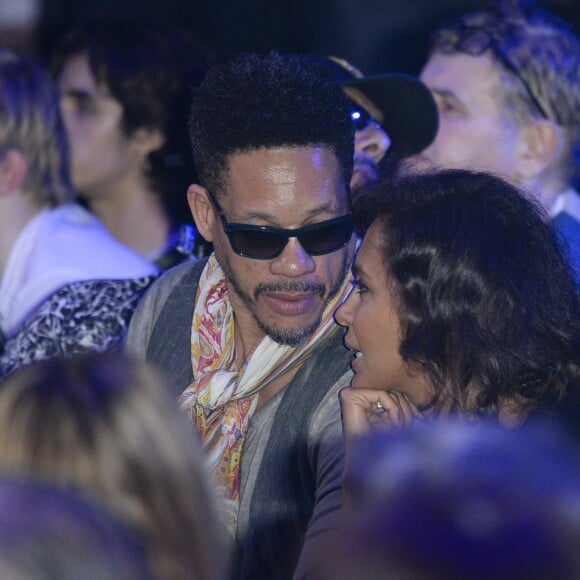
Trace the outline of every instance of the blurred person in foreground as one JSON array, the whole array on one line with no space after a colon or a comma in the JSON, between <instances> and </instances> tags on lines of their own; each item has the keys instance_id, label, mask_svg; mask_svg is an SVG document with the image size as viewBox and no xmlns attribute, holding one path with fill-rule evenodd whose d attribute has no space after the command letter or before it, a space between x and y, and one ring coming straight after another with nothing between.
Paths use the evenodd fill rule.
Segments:
<instances>
[{"instance_id":1,"label":"blurred person in foreground","mask_svg":"<svg viewBox=\"0 0 580 580\"><path fill-rule=\"evenodd\" d=\"M143 546L122 522L82 496L62 486L48 484L35 478L30 479L0 476L0 577L6 580L153 580Z\"/></svg>"},{"instance_id":2,"label":"blurred person in foreground","mask_svg":"<svg viewBox=\"0 0 580 580\"><path fill-rule=\"evenodd\" d=\"M128 320L139 297L157 273L157 268L112 237L98 219L80 205L72 201L66 135L60 113L56 87L46 71L6 50L0 49L0 379L32 362L52 357L92 350L119 349L124 339Z\"/></svg>"},{"instance_id":3,"label":"blurred person in foreground","mask_svg":"<svg viewBox=\"0 0 580 580\"><path fill-rule=\"evenodd\" d=\"M55 47L52 62L52 69L60 91L62 113L70 142L73 186L86 204L104 223L112 235L164 270L191 257L201 246L195 246L195 231L187 202L187 188L195 179L187 130L191 90L203 78L210 56L201 45L185 34L143 19L103 17L81 23L71 30Z\"/></svg>"},{"instance_id":4,"label":"blurred person in foreground","mask_svg":"<svg viewBox=\"0 0 580 580\"><path fill-rule=\"evenodd\" d=\"M145 547L151 576L159 580L208 580L221 578L229 556L210 492L200 451L195 437L158 374L142 363L133 361L119 353L88 353L80 356L41 362L14 375L0 389L0 472L9 476L26 478L62 486L99 505L124 523Z\"/></svg>"},{"instance_id":5,"label":"blurred person in foreground","mask_svg":"<svg viewBox=\"0 0 580 580\"><path fill-rule=\"evenodd\" d=\"M353 498L353 510L320 554L320 568L317 578L339 580L381 580L385 578L428 580L509 578L513 580L542 579L576 580L580 574L580 559L577 546L580 539L580 484L577 448L555 427L530 426L521 430L509 430L491 422L451 421L421 424L411 432L388 433L375 431L357 441L353 467L349 475Z\"/></svg>"},{"instance_id":6,"label":"blurred person in foreground","mask_svg":"<svg viewBox=\"0 0 580 580\"><path fill-rule=\"evenodd\" d=\"M421 153L405 161L408 170L415 171L430 167L475 169L494 172L530 192L542 205L546 217L563 240L577 277L580 282L580 196L574 186L579 177L580 159L580 41L575 31L563 22L525 2L504 2L489 10L465 14L441 25L432 36L429 57L420 75L421 80L431 89L439 110L439 130L433 143Z\"/></svg>"}]
</instances>

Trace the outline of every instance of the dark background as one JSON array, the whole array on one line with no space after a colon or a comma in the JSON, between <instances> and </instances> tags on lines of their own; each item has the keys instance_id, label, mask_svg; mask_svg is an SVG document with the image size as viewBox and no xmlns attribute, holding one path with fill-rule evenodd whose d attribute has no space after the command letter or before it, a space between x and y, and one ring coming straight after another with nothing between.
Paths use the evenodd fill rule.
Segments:
<instances>
[{"instance_id":1,"label":"dark background","mask_svg":"<svg viewBox=\"0 0 580 580\"><path fill-rule=\"evenodd\" d=\"M86 17L105 14L136 15L149 17L192 32L211 48L218 59L227 58L236 52L252 50L263 52L273 49L289 52L312 52L335 55L349 60L368 74L389 71L418 73L425 56L426 43L429 31L442 19L466 10L490 6L492 2L479 0L287 0L280 2L268 0L124 0L41 0L41 14L39 24L26 48L41 60L46 58L56 39L77 22ZM569 21L578 32L580 28L580 0L545 0L539 4Z\"/></svg>"}]
</instances>

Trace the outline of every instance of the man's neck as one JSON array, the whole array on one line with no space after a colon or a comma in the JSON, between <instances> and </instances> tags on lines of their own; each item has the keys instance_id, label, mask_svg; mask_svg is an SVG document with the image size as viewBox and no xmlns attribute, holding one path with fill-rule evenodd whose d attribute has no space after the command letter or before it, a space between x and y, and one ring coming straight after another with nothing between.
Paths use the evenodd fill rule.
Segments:
<instances>
[{"instance_id":1,"label":"man's neck","mask_svg":"<svg viewBox=\"0 0 580 580\"><path fill-rule=\"evenodd\" d=\"M119 191L114 194L92 198L89 202L90 208L104 224L112 235L120 241L148 259L157 251L166 246L170 233L170 221L158 195L145 187L123 191Z\"/></svg>"},{"instance_id":2,"label":"man's neck","mask_svg":"<svg viewBox=\"0 0 580 580\"><path fill-rule=\"evenodd\" d=\"M236 368L240 369L246 359L258 345L265 336L264 332L251 332L242 337L242 333L239 329L240 325L236 323L235 330L236 352ZM298 370L299 365L290 369L272 381L265 387L259 391L258 409L262 407L291 381Z\"/></svg>"},{"instance_id":3,"label":"man's neck","mask_svg":"<svg viewBox=\"0 0 580 580\"><path fill-rule=\"evenodd\" d=\"M525 192L530 192L533 196L540 204L547 214L550 215L558 196L565 191L568 187L567 183L561 179L546 175L530 181L525 181L520 184Z\"/></svg>"},{"instance_id":4,"label":"man's neck","mask_svg":"<svg viewBox=\"0 0 580 580\"><path fill-rule=\"evenodd\" d=\"M298 371L301 365L298 365L291 368L282 375L270 382L267 386L260 390L257 409L262 407L279 392L290 383Z\"/></svg>"},{"instance_id":5,"label":"man's neck","mask_svg":"<svg viewBox=\"0 0 580 580\"><path fill-rule=\"evenodd\" d=\"M265 337L265 333L258 328L250 312L244 311L239 313L234 306L235 329L234 332L234 337L236 352L236 359L235 363L238 370L242 366L247 357L253 352L258 345Z\"/></svg>"},{"instance_id":6,"label":"man's neck","mask_svg":"<svg viewBox=\"0 0 580 580\"><path fill-rule=\"evenodd\" d=\"M236 368L240 369L246 359L266 336L264 332L258 327L252 314L243 305L235 309L236 298L235 296L232 305L234 309L236 322L235 327L235 334L234 338L236 347ZM289 384L299 369L299 366L295 366L273 380L259 392L258 409L263 406L288 384Z\"/></svg>"}]
</instances>

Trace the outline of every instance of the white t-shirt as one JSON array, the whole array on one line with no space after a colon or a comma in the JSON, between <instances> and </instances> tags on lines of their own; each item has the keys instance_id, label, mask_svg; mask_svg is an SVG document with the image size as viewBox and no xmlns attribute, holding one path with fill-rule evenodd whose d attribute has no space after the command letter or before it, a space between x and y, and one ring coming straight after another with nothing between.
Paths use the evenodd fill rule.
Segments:
<instances>
[{"instance_id":1,"label":"white t-shirt","mask_svg":"<svg viewBox=\"0 0 580 580\"><path fill-rule=\"evenodd\" d=\"M558 195L550 211L550 217L552 218L556 217L559 213L564 212L570 215L580 222L580 195L573 189L571 188Z\"/></svg>"},{"instance_id":2,"label":"white t-shirt","mask_svg":"<svg viewBox=\"0 0 580 580\"><path fill-rule=\"evenodd\" d=\"M49 296L65 284L82 280L121 279L131 279L154 275L158 272L154 265L112 237L101 222L85 208L75 203L69 203L55 208L43 210L28 223L17 239L9 256L0 284L0 327L6 336L10 337L26 319L30 312Z\"/></svg>"}]
</instances>

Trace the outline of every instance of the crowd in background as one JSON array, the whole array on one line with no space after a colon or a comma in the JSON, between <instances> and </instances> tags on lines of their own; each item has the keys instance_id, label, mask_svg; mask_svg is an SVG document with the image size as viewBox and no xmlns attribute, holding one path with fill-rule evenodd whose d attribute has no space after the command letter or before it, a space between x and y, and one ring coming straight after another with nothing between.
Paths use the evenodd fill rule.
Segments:
<instances>
[{"instance_id":1,"label":"crowd in background","mask_svg":"<svg viewBox=\"0 0 580 580\"><path fill-rule=\"evenodd\" d=\"M2 578L301 579L578 578L580 567L576 546L580 536L580 236L580 38L572 25L528 2L503 1L441 21L432 30L419 74L383 69L368 75L343 57L366 52L362 48L341 55L286 41L260 52L229 53L235 45L213 45L198 31L137 15L80 19L44 50L38 28L48 6L31 1L0 9L4 46L0 46L0 574Z\"/></svg>"}]
</instances>

